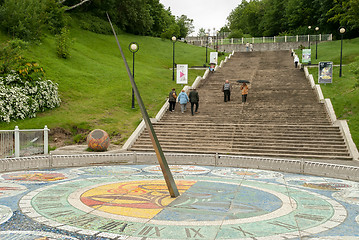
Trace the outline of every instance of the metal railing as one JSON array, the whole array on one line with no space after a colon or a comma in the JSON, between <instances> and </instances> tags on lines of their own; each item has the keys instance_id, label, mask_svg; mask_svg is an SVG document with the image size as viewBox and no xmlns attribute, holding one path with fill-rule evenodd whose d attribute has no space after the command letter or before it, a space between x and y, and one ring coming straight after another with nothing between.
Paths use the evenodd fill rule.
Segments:
<instances>
[{"instance_id":1,"label":"metal railing","mask_svg":"<svg viewBox=\"0 0 359 240\"><path fill-rule=\"evenodd\" d=\"M49 130L45 124L44 129L28 129L20 130L17 125L14 130L0 130L0 158L22 157L40 154L48 154L48 134Z\"/></svg>"},{"instance_id":2,"label":"metal railing","mask_svg":"<svg viewBox=\"0 0 359 240\"><path fill-rule=\"evenodd\" d=\"M263 43L271 43L294 42L304 42L327 41L332 41L332 34L320 34L316 35L307 35L285 36L262 37L239 38L224 38L218 37L218 39L215 37L210 37L207 41L206 38L200 37L197 38L191 37L185 40L190 44L205 46L208 44L208 46L222 45L233 44L243 44L250 43L254 44Z\"/></svg>"}]
</instances>

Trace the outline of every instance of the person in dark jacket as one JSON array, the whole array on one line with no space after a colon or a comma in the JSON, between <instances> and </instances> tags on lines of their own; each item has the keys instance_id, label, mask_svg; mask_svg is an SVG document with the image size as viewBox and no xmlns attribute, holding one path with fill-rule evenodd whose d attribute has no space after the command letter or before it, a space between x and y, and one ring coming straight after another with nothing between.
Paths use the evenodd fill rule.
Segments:
<instances>
[{"instance_id":1,"label":"person in dark jacket","mask_svg":"<svg viewBox=\"0 0 359 240\"><path fill-rule=\"evenodd\" d=\"M174 112L175 110L177 95L174 87L171 92L169 94L169 110L170 112Z\"/></svg>"},{"instance_id":2,"label":"person in dark jacket","mask_svg":"<svg viewBox=\"0 0 359 240\"><path fill-rule=\"evenodd\" d=\"M191 92L189 94L189 100L191 104L191 112L193 117L194 113L193 111L194 109L194 105L196 105L195 112L196 114L198 111L199 99L199 95L197 91L196 92L196 88L193 88Z\"/></svg>"},{"instance_id":3,"label":"person in dark jacket","mask_svg":"<svg viewBox=\"0 0 359 240\"><path fill-rule=\"evenodd\" d=\"M226 80L222 88L222 92L224 92L224 102L230 101L230 95L232 87L229 82L229 80Z\"/></svg>"}]
</instances>

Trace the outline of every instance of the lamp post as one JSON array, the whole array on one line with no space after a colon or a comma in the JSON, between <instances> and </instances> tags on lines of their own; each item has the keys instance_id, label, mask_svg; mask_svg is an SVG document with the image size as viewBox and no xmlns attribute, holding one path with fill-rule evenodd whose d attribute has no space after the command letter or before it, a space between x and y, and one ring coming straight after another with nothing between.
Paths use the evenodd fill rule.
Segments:
<instances>
[{"instance_id":1,"label":"lamp post","mask_svg":"<svg viewBox=\"0 0 359 240\"><path fill-rule=\"evenodd\" d=\"M318 34L316 34L316 60L317 58L317 44ZM316 27L315 29L317 33L318 32L319 28L320 27Z\"/></svg>"},{"instance_id":2,"label":"lamp post","mask_svg":"<svg viewBox=\"0 0 359 240\"><path fill-rule=\"evenodd\" d=\"M309 48L308 46L309 50L311 48L310 41L310 34L311 26L308 26L309 32L308 36Z\"/></svg>"},{"instance_id":3,"label":"lamp post","mask_svg":"<svg viewBox=\"0 0 359 240\"><path fill-rule=\"evenodd\" d=\"M207 55L208 47L208 33L206 33L206 64L208 61Z\"/></svg>"},{"instance_id":4,"label":"lamp post","mask_svg":"<svg viewBox=\"0 0 359 240\"><path fill-rule=\"evenodd\" d=\"M173 43L173 70L172 79L174 82L175 76L175 46L176 40L177 40L175 36L174 35L171 39Z\"/></svg>"},{"instance_id":5,"label":"lamp post","mask_svg":"<svg viewBox=\"0 0 359 240\"><path fill-rule=\"evenodd\" d=\"M134 80L135 77L135 53L139 50L139 46L138 43L134 42L131 42L129 45L129 49L131 53L132 51L133 57L133 67L132 74ZM134 90L132 87L132 109L136 108L135 107L135 97Z\"/></svg>"},{"instance_id":6,"label":"lamp post","mask_svg":"<svg viewBox=\"0 0 359 240\"><path fill-rule=\"evenodd\" d=\"M341 35L341 49L340 60L340 64L339 77L343 76L342 75L342 57L343 41L343 36L346 30L344 27L340 27L339 31Z\"/></svg>"}]
</instances>

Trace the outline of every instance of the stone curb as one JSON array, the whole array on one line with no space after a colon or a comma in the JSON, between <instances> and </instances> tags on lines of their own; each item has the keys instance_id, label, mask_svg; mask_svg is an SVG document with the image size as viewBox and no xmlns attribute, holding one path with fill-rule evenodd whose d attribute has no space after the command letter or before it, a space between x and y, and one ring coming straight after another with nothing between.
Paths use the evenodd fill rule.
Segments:
<instances>
[{"instance_id":1,"label":"stone curb","mask_svg":"<svg viewBox=\"0 0 359 240\"><path fill-rule=\"evenodd\" d=\"M305 65L304 70L305 74L312 87L315 91L318 97L319 102L324 103L326 111L333 125L339 127L345 141L346 145L353 160L358 161L359 159L359 155L358 150L351 136L350 130L347 124L347 120L337 120L336 114L330 99L328 98L324 99L324 96L321 89L321 86L318 84L313 85L314 81L312 74L309 74L308 68Z\"/></svg>"},{"instance_id":2,"label":"stone curb","mask_svg":"<svg viewBox=\"0 0 359 240\"><path fill-rule=\"evenodd\" d=\"M301 160L290 159L268 158L242 156L232 155L210 154L197 154L165 153L166 159L170 165L194 165L224 167L235 167L268 170L313 175L326 177L330 177L355 181L359 181L359 167L355 166L335 164L325 162L317 162L303 159ZM152 152L125 152L127 153L107 154L92 154L70 155L54 155L27 157L4 159L0 159L0 172L5 172L27 170L35 170L53 168L76 167L82 167L104 165L137 165L158 164L156 154Z\"/></svg>"},{"instance_id":3,"label":"stone curb","mask_svg":"<svg viewBox=\"0 0 359 240\"><path fill-rule=\"evenodd\" d=\"M358 161L359 159L359 155L358 150L353 140L346 120L336 120L334 124L335 126L339 126L345 140L347 146L349 150L351 156L354 160Z\"/></svg>"}]
</instances>

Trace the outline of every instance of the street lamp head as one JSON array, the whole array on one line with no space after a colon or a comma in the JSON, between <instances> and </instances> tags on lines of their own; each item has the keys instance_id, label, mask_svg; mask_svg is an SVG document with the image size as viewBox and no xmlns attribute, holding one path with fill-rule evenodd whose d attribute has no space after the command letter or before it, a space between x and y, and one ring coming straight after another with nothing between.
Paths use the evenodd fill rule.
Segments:
<instances>
[{"instance_id":1,"label":"street lamp head","mask_svg":"<svg viewBox=\"0 0 359 240\"><path fill-rule=\"evenodd\" d=\"M308 29L311 29L311 26L308 26Z\"/></svg>"},{"instance_id":2,"label":"street lamp head","mask_svg":"<svg viewBox=\"0 0 359 240\"><path fill-rule=\"evenodd\" d=\"M175 37L177 36L172 36L171 40L174 42L175 42L177 38Z\"/></svg>"},{"instance_id":3,"label":"street lamp head","mask_svg":"<svg viewBox=\"0 0 359 240\"><path fill-rule=\"evenodd\" d=\"M346 29L343 27L342 26L339 30L340 33L343 34L345 33Z\"/></svg>"},{"instance_id":4,"label":"street lamp head","mask_svg":"<svg viewBox=\"0 0 359 240\"><path fill-rule=\"evenodd\" d=\"M132 53L136 53L139 49L139 47L138 43L134 42L131 42L129 45L129 49Z\"/></svg>"},{"instance_id":5,"label":"street lamp head","mask_svg":"<svg viewBox=\"0 0 359 240\"><path fill-rule=\"evenodd\" d=\"M319 29L319 27L316 27L315 30L318 31Z\"/></svg>"},{"instance_id":6,"label":"street lamp head","mask_svg":"<svg viewBox=\"0 0 359 240\"><path fill-rule=\"evenodd\" d=\"M137 45L135 44L131 44L131 50L136 51L137 49Z\"/></svg>"}]
</instances>

